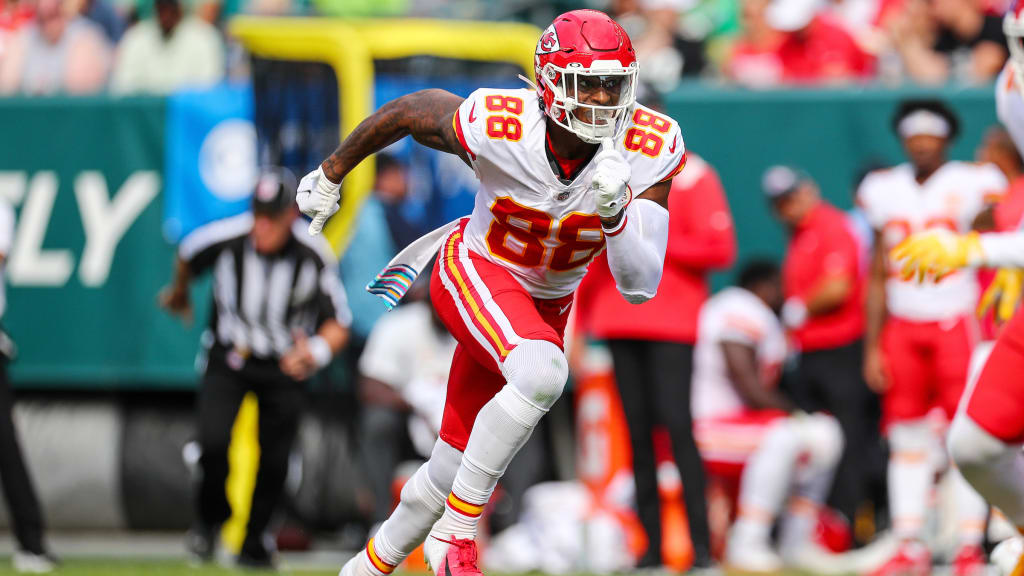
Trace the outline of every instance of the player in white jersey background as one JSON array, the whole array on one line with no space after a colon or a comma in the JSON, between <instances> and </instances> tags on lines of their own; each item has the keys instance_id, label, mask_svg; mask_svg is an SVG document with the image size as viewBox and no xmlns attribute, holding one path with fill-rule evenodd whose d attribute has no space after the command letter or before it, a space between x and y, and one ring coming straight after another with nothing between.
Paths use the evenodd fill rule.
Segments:
<instances>
[{"instance_id":1,"label":"player in white jersey background","mask_svg":"<svg viewBox=\"0 0 1024 576\"><path fill-rule=\"evenodd\" d=\"M948 444L950 455L970 483L1017 527L1019 534L999 544L992 552L992 559L1001 575L1024 575L1024 377L1024 315L1014 313L1019 304L1021 271L1024 267L1024 232L955 235L934 232L914 235L893 252L894 260L902 261L903 275L931 282L943 279L948 272L968 267L1013 267L1018 274L997 277L984 300L996 302L996 315L1002 319L1012 318L1002 331L976 382L965 392L950 430ZM1011 57L996 85L997 114L1020 150L1024 154L1024 3L1017 0L1003 19ZM1017 279L1000 283L1000 277Z\"/></svg>"},{"instance_id":2,"label":"player in white jersey background","mask_svg":"<svg viewBox=\"0 0 1024 576\"><path fill-rule=\"evenodd\" d=\"M902 280L887 257L888 251L915 232L937 228L966 233L984 206L986 194L1006 188L1006 181L996 167L947 160L947 148L958 132L958 118L942 103L931 99L902 102L893 119L893 128L900 139L910 162L868 174L858 192L858 200L877 235L868 289L865 347L865 377L871 387L883 395L883 422L890 446L889 499L894 532L901 543L891 558L874 573L881 575L910 572L925 575L931 568L930 552L922 542L928 497L936 471L932 455L941 441L925 416L937 406L951 419L967 379L969 360L977 334L972 312L978 295L976 274L954 274L938 285L923 285ZM987 508L980 498L953 469L956 481L959 548L953 562L955 575L977 574L985 562L981 546Z\"/></svg>"},{"instance_id":3,"label":"player in white jersey background","mask_svg":"<svg viewBox=\"0 0 1024 576\"><path fill-rule=\"evenodd\" d=\"M558 16L537 41L533 90L478 90L465 100L442 90L425 90L392 101L362 122L318 169L303 179L297 199L302 211L314 217L309 230L315 234L338 208L340 180L365 157L409 134L422 144L460 156L481 179L473 214L420 239L400 254L369 288L393 305L435 250L441 248L431 281L431 302L458 343L450 374L440 436L431 456L402 489L400 505L359 554L341 569L344 576L382 576L391 572L426 537L424 552L433 570L443 576L479 575L475 537L479 518L505 468L561 393L569 374L561 340L574 291L594 256L604 248L619 292L630 302L643 302L655 295L660 281L668 233L667 199L672 177L685 165L684 145L676 122L636 104L637 59L624 29L601 11L577 10Z\"/></svg>"},{"instance_id":4,"label":"player in white jersey background","mask_svg":"<svg viewBox=\"0 0 1024 576\"><path fill-rule=\"evenodd\" d=\"M822 414L800 414L790 400L776 389L787 354L786 333L776 313L783 303L778 266L765 262L750 262L739 274L738 285L721 291L704 303L699 316L693 380L693 410L695 434L702 456L710 469L726 473L742 467L737 519L730 532L724 559L731 569L749 573L771 573L786 566L809 570L822 555L812 540L820 508L831 485L832 477L843 447L842 433L835 418ZM771 545L771 530L781 516L777 553Z\"/></svg>"}]
</instances>

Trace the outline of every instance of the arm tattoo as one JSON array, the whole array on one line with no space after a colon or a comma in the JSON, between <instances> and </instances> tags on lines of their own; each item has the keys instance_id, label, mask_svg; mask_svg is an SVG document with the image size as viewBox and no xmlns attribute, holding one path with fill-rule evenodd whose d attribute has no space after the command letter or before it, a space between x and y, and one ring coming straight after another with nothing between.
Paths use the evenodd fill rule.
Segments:
<instances>
[{"instance_id":1,"label":"arm tattoo","mask_svg":"<svg viewBox=\"0 0 1024 576\"><path fill-rule=\"evenodd\" d=\"M438 89L430 89L413 93L391 101L360 123L356 128L322 164L323 172L331 182L338 182L366 157L409 135L422 144L432 148L457 155L469 164L465 151L459 143L452 124L452 117L464 99L446 91Z\"/></svg>"}]
</instances>

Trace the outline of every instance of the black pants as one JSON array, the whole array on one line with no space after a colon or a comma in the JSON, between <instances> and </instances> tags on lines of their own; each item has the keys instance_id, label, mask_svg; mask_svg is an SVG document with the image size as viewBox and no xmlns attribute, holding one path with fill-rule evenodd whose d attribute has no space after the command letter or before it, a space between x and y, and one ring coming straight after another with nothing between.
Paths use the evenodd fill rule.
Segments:
<instances>
[{"instance_id":1,"label":"black pants","mask_svg":"<svg viewBox=\"0 0 1024 576\"><path fill-rule=\"evenodd\" d=\"M690 402L693 355L693 346L679 343L630 340L610 340L609 344L613 358L615 374L631 438L638 513L649 539L649 548L640 566L661 565L661 514L652 433L655 426L662 425L667 429L671 440L673 456L682 476L685 504L694 551L696 565L706 565L710 560L710 541L706 505L706 483L702 461L693 436Z\"/></svg>"},{"instance_id":2,"label":"black pants","mask_svg":"<svg viewBox=\"0 0 1024 576\"><path fill-rule=\"evenodd\" d=\"M882 448L879 429L880 417L880 405L878 397L868 388L862 377L863 346L860 340L846 346L803 353L792 384L793 399L803 409L809 411L825 410L835 416L844 434L845 448L837 468L829 504L852 522L858 507L864 499L870 484L880 479L874 477L884 472L885 458Z\"/></svg>"},{"instance_id":3,"label":"black pants","mask_svg":"<svg viewBox=\"0 0 1024 576\"><path fill-rule=\"evenodd\" d=\"M7 360L0 356L0 480L2 480L3 494L11 515L15 536L22 550L38 554L43 553L43 522L39 504L23 458L12 416L14 400L7 373Z\"/></svg>"},{"instance_id":4,"label":"black pants","mask_svg":"<svg viewBox=\"0 0 1024 576\"><path fill-rule=\"evenodd\" d=\"M258 421L258 436L260 448L259 466L242 553L263 554L262 536L280 499L287 473L290 452L296 433L305 395L305 383L292 381L278 369L276 362L249 360L238 372L228 367L223 349L213 349L199 393L198 408L201 479L197 497L198 517L205 525L216 526L230 518L231 510L225 493L225 484L228 473L228 452L231 430L244 395L251 390L257 397L259 410Z\"/></svg>"}]
</instances>

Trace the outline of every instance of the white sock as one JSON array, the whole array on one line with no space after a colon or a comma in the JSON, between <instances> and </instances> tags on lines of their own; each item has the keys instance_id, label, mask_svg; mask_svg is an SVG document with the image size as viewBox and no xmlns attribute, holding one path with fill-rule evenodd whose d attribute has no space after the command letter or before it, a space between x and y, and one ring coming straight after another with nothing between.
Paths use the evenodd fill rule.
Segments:
<instances>
[{"instance_id":1,"label":"white sock","mask_svg":"<svg viewBox=\"0 0 1024 576\"><path fill-rule=\"evenodd\" d=\"M508 383L481 409L477 416L459 469L446 502L444 514L431 531L432 535L441 539L456 538L475 538L479 519L499 479L504 473L509 463L527 441L536 425L560 395L568 376L567 364L560 348L548 341L528 340L519 344L507 357L502 367Z\"/></svg>"},{"instance_id":2,"label":"white sock","mask_svg":"<svg viewBox=\"0 0 1024 576\"><path fill-rule=\"evenodd\" d=\"M978 493L1001 511L1019 529L1024 527L1024 453L1020 444L1008 444L991 435L961 411L956 417L950 430L948 445L951 455L964 477Z\"/></svg>"},{"instance_id":3,"label":"white sock","mask_svg":"<svg viewBox=\"0 0 1024 576\"><path fill-rule=\"evenodd\" d=\"M793 424L801 439L801 454L807 455L807 460L797 465L794 477L794 492L781 523L779 537L780 554L784 557L789 557L797 553L811 541L818 523L820 509L831 487L836 467L844 446L843 434L835 418L822 414L816 414L793 418Z\"/></svg>"},{"instance_id":4,"label":"white sock","mask_svg":"<svg viewBox=\"0 0 1024 576\"><path fill-rule=\"evenodd\" d=\"M953 484L954 496L956 500L956 508L958 528L957 538L959 546L979 546L983 544L988 513L988 505L982 497L966 480L956 466L952 465L949 470L950 480Z\"/></svg>"},{"instance_id":5,"label":"white sock","mask_svg":"<svg viewBox=\"0 0 1024 576\"><path fill-rule=\"evenodd\" d=\"M748 461L742 473L739 500L739 514L733 529L738 542L748 542L767 543L774 520L778 515L789 491L796 464L801 452L800 437L789 419L778 421L768 430L763 441Z\"/></svg>"},{"instance_id":6,"label":"white sock","mask_svg":"<svg viewBox=\"0 0 1024 576\"><path fill-rule=\"evenodd\" d=\"M790 500L780 526L779 539L779 553L784 558L788 558L800 551L811 541L818 523L820 508L819 500L815 500L795 494Z\"/></svg>"},{"instance_id":7,"label":"white sock","mask_svg":"<svg viewBox=\"0 0 1024 576\"><path fill-rule=\"evenodd\" d=\"M928 500L933 484L933 463L931 458L933 446L936 440L929 424L925 419L891 424L889 431L890 456L888 470L888 483L890 507L895 536L905 540L920 540L928 505Z\"/></svg>"},{"instance_id":8,"label":"white sock","mask_svg":"<svg viewBox=\"0 0 1024 576\"><path fill-rule=\"evenodd\" d=\"M430 460L422 465L403 487L399 504L391 515L380 527L354 565L355 574L345 576L384 576L391 573L423 540L444 509L445 495L449 490L461 460L461 452L439 439L435 444Z\"/></svg>"}]
</instances>

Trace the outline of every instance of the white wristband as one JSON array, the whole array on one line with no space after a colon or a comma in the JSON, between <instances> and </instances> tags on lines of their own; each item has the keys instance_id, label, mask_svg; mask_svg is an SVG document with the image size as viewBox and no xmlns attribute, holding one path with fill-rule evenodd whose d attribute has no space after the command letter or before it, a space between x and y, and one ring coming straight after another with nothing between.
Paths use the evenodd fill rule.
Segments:
<instances>
[{"instance_id":1,"label":"white wristband","mask_svg":"<svg viewBox=\"0 0 1024 576\"><path fill-rule=\"evenodd\" d=\"M808 312L806 305L798 298L793 297L786 300L781 311L781 318L784 325L791 329L798 329L806 323Z\"/></svg>"},{"instance_id":2,"label":"white wristband","mask_svg":"<svg viewBox=\"0 0 1024 576\"><path fill-rule=\"evenodd\" d=\"M308 347L311 354L318 369L326 367L331 361L333 357L333 353L328 342L322 337L317 335L310 338L307 342Z\"/></svg>"}]
</instances>

